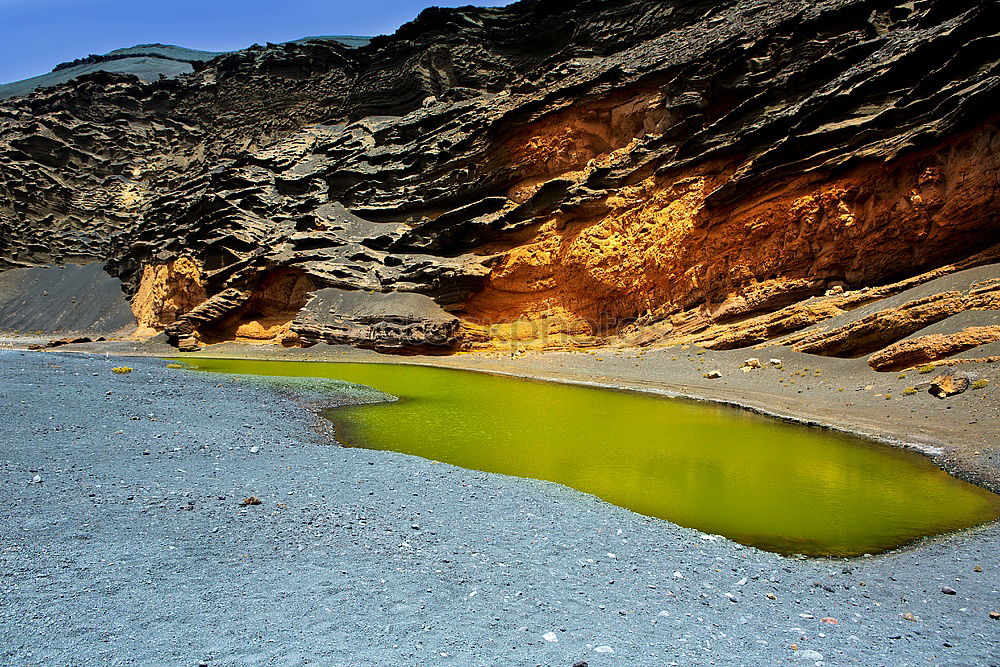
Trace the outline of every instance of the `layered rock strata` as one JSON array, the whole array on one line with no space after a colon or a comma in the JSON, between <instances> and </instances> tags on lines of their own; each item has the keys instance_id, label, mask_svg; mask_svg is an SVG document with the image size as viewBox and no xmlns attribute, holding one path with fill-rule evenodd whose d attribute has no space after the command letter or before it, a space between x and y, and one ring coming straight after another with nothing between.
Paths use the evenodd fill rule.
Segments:
<instances>
[{"instance_id":1,"label":"layered rock strata","mask_svg":"<svg viewBox=\"0 0 1000 667\"><path fill-rule=\"evenodd\" d=\"M880 288L964 262L997 242L1000 127L994 104L1000 85L1000 9L996 3L930 0L894 4L869 0L683 2L679 0L525 0L503 8L429 9L396 33L354 50L332 41L269 45L221 56L174 80L147 82L103 72L0 104L0 267L9 268L85 258L104 260L123 282L141 325L187 342L242 338L298 344L344 342L390 351L607 344L664 344L686 339L721 347L763 343L836 315L847 303L816 303L814 298ZM838 345L828 336L798 346L829 354ZM901 327L876 342L883 348L914 332ZM868 354L877 350L851 344L836 354Z\"/></svg>"},{"instance_id":2,"label":"layered rock strata","mask_svg":"<svg viewBox=\"0 0 1000 667\"><path fill-rule=\"evenodd\" d=\"M872 355L868 360L869 365L876 370L901 370L941 359L989 343L1000 342L1000 326L967 327L954 334L933 334L912 339L899 341Z\"/></svg>"}]
</instances>

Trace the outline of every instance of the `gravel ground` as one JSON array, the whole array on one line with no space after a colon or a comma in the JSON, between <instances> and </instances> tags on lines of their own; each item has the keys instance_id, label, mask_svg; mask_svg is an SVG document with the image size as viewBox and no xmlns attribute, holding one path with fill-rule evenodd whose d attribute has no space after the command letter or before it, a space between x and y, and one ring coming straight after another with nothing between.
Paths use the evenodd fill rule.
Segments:
<instances>
[{"instance_id":1,"label":"gravel ground","mask_svg":"<svg viewBox=\"0 0 1000 667\"><path fill-rule=\"evenodd\" d=\"M0 665L170 664L175 665L574 665L764 665L789 663L835 665L1000 665L1000 623L988 614L1000 610L1000 525L995 523L876 558L796 561L638 515L554 484L474 472L395 453L340 448L316 432L317 420L290 398L289 391L249 379L168 370L161 360L0 351L0 482L4 491L0 525ZM263 504L243 508L239 500L256 495ZM135 371L114 376L111 367L127 364ZM312 401L317 395L302 386L291 390Z\"/></svg>"}]
</instances>

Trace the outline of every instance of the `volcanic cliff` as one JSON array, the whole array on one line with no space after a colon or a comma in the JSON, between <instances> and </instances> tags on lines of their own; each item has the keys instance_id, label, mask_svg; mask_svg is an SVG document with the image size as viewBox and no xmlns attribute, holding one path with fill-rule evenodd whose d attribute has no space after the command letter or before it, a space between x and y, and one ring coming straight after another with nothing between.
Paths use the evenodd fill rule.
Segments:
<instances>
[{"instance_id":1,"label":"volcanic cliff","mask_svg":"<svg viewBox=\"0 0 1000 667\"><path fill-rule=\"evenodd\" d=\"M98 261L121 280L141 333L163 332L185 348L227 339L276 341L288 345L336 342L396 351L694 343L719 349L782 342L802 351L839 356L870 354L875 368L896 368L1000 339L998 327L978 327L923 344L902 339L957 313L1000 309L1000 285L992 279L840 323L853 310L954 271L999 261L1000 169L1000 3L975 0L868 1L525 0L504 8L428 9L396 33L355 49L330 40L259 46L220 56L175 79L144 82L130 75L98 72L0 104L0 269Z\"/></svg>"}]
</instances>

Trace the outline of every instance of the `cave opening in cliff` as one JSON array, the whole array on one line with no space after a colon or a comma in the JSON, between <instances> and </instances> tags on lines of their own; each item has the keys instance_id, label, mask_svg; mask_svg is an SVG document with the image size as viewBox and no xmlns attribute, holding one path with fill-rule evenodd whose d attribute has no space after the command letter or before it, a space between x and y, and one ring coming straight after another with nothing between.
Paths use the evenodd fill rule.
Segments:
<instances>
[{"instance_id":1,"label":"cave opening in cliff","mask_svg":"<svg viewBox=\"0 0 1000 667\"><path fill-rule=\"evenodd\" d=\"M267 272L261 277L244 304L232 314L217 322L199 328L199 338L206 343L234 341L249 343L266 343L277 342L287 346L293 346L299 343L297 335L291 331L291 324L298 313L306 304L310 294L314 289L314 283L301 271L293 269L279 269Z\"/></svg>"}]
</instances>

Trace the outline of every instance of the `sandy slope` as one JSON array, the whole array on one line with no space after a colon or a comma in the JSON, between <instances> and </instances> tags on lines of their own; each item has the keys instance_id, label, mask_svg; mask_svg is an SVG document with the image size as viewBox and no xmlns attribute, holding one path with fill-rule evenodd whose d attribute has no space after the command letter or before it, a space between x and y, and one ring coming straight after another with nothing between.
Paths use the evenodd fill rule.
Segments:
<instances>
[{"instance_id":1,"label":"sandy slope","mask_svg":"<svg viewBox=\"0 0 1000 667\"><path fill-rule=\"evenodd\" d=\"M0 330L13 330L23 332L86 332L96 337L134 328L135 322L119 281L106 273L100 263L88 263L11 269L0 273Z\"/></svg>"}]
</instances>

